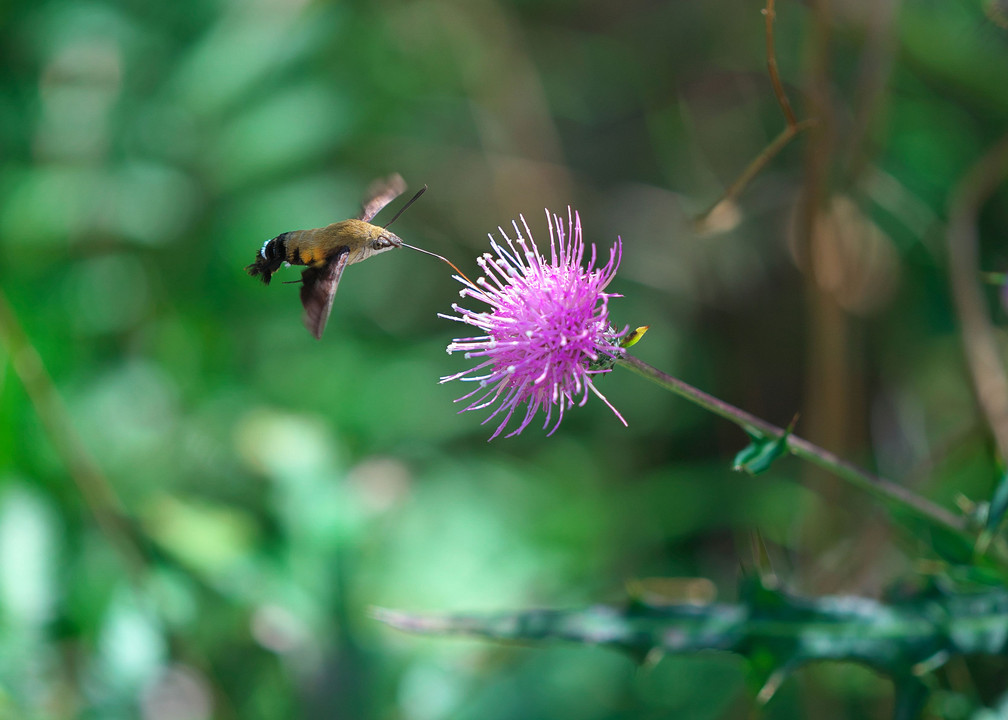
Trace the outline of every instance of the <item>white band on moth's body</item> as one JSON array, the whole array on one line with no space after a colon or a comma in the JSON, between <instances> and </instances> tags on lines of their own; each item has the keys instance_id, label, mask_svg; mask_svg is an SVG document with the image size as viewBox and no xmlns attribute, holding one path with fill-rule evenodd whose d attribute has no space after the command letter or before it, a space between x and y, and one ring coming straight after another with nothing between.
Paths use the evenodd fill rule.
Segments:
<instances>
[{"instance_id":1,"label":"white band on moth's body","mask_svg":"<svg viewBox=\"0 0 1008 720\"><path fill-rule=\"evenodd\" d=\"M260 251L260 256L266 259L265 250L271 241L272 242L273 238L266 240L263 244Z\"/></svg>"}]
</instances>

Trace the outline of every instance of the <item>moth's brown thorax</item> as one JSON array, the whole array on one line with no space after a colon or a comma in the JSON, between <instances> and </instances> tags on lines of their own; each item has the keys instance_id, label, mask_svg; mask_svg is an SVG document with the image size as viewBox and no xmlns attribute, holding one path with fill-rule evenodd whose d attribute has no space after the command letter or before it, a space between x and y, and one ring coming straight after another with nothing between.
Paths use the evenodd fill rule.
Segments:
<instances>
[{"instance_id":1,"label":"moth's brown thorax","mask_svg":"<svg viewBox=\"0 0 1008 720\"><path fill-rule=\"evenodd\" d=\"M357 219L348 219L320 228L292 232L286 237L287 262L296 265L321 266L325 264L344 248L349 252L348 264L358 262L374 254L372 247L376 238L383 234L393 235L380 227Z\"/></svg>"}]
</instances>

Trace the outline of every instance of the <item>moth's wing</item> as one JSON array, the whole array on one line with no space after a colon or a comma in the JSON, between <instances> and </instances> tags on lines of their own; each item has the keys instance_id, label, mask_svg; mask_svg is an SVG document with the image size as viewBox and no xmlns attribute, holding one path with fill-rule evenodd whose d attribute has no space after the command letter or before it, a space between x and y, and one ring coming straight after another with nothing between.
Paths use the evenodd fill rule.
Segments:
<instances>
[{"instance_id":1,"label":"moth's wing","mask_svg":"<svg viewBox=\"0 0 1008 720\"><path fill-rule=\"evenodd\" d=\"M327 323L341 276L349 261L349 248L342 248L335 257L321 267L309 267L302 272L302 284L300 295L304 310L304 324L316 339L320 339Z\"/></svg>"},{"instance_id":2,"label":"moth's wing","mask_svg":"<svg viewBox=\"0 0 1008 720\"><path fill-rule=\"evenodd\" d=\"M406 190L406 182L397 172L387 178L378 180L371 184L366 195L357 219L370 223L374 216L390 202Z\"/></svg>"}]
</instances>

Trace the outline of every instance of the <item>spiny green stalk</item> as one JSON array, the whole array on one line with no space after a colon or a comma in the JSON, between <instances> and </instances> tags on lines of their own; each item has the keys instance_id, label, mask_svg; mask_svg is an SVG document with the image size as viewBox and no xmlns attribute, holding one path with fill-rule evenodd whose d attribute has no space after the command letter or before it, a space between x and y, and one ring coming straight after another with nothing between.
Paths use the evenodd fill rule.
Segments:
<instances>
[{"instance_id":1,"label":"spiny green stalk","mask_svg":"<svg viewBox=\"0 0 1008 720\"><path fill-rule=\"evenodd\" d=\"M746 656L750 671L763 689L757 698L767 700L789 672L808 662L828 660L862 663L889 677L897 687L896 717L916 717L928 695L920 677L944 665L953 655L984 654L1008 655L1008 592L1003 587L975 592L946 592L933 585L891 602L844 596L805 598L792 595L754 576L743 582L738 603L653 605L635 599L622 606L600 606L571 610L536 610L494 614L431 616L376 609L373 614L381 621L402 630L426 634L459 634L509 641L558 640L608 646L628 652L640 659L660 653L680 654L714 649Z\"/></svg>"}]
</instances>

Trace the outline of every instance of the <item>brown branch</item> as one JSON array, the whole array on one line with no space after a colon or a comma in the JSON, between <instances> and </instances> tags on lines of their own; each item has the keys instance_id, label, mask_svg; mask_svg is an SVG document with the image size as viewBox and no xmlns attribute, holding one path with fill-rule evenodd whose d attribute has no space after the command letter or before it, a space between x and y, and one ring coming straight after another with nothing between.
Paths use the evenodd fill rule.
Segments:
<instances>
[{"instance_id":1,"label":"brown branch","mask_svg":"<svg viewBox=\"0 0 1008 720\"><path fill-rule=\"evenodd\" d=\"M143 554L125 521L121 502L74 430L69 414L60 397L36 350L25 333L5 294L0 288L0 341L7 349L13 369L21 382L40 420L45 431L101 531L124 558L131 571L139 570L144 565Z\"/></svg>"},{"instance_id":2,"label":"brown branch","mask_svg":"<svg viewBox=\"0 0 1008 720\"><path fill-rule=\"evenodd\" d=\"M695 217L693 223L697 232L704 232L709 219L725 204L734 201L741 193L752 179L798 134L816 124L815 119L797 120L783 87L779 74L775 53L773 26L775 18L775 0L767 0L767 6L761 11L766 19L767 66L776 98L781 107L787 121L787 127L762 151L756 156L736 179L708 209Z\"/></svg>"},{"instance_id":3,"label":"brown branch","mask_svg":"<svg viewBox=\"0 0 1008 720\"><path fill-rule=\"evenodd\" d=\"M724 204L734 201L741 193L752 179L797 135L816 124L816 119L807 119L792 125L789 125L766 147L756 156L736 179L709 208L694 219L694 226L699 231L703 231L707 220Z\"/></svg>"},{"instance_id":4,"label":"brown branch","mask_svg":"<svg viewBox=\"0 0 1008 720\"><path fill-rule=\"evenodd\" d=\"M798 122L786 94L781 81L776 57L773 27L775 17L775 0L767 0L766 7L761 11L765 18L766 30L767 64L770 77L777 100L781 107L790 128L796 127Z\"/></svg>"},{"instance_id":5,"label":"brown branch","mask_svg":"<svg viewBox=\"0 0 1008 720\"><path fill-rule=\"evenodd\" d=\"M980 284L978 218L980 210L1008 174L1008 135L1006 135L972 167L960 183L952 198L947 233L953 299L962 325L963 344L977 402L993 435L1002 460L1008 460L1008 380Z\"/></svg>"}]
</instances>

